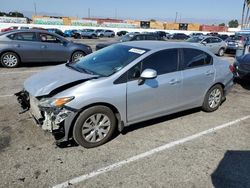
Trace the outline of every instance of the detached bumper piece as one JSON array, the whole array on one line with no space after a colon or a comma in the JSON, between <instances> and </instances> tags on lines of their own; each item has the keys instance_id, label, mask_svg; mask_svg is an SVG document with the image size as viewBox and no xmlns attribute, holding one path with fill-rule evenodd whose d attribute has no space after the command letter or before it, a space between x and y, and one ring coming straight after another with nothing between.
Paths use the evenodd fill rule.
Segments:
<instances>
[{"instance_id":1,"label":"detached bumper piece","mask_svg":"<svg viewBox=\"0 0 250 188\"><path fill-rule=\"evenodd\" d=\"M21 107L21 111L18 113L20 114L24 113L30 109L30 103L29 94L25 91L21 91L17 93L15 93L15 96L17 96L17 100Z\"/></svg>"}]
</instances>

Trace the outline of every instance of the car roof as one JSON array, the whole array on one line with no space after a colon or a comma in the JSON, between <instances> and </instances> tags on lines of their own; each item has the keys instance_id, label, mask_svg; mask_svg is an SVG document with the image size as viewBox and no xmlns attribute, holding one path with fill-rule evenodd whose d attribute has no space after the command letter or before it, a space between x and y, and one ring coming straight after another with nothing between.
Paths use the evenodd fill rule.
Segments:
<instances>
[{"instance_id":1,"label":"car roof","mask_svg":"<svg viewBox=\"0 0 250 188\"><path fill-rule=\"evenodd\" d=\"M17 33L28 32L37 32L35 33L40 32L48 34L57 36L57 37L65 40L67 39L65 39L59 35L55 33L50 32L46 30L42 30L41 28L41 30L37 29L22 29L18 30L14 30L2 33L1 37L2 36L5 36L11 34Z\"/></svg>"},{"instance_id":2,"label":"car roof","mask_svg":"<svg viewBox=\"0 0 250 188\"><path fill-rule=\"evenodd\" d=\"M157 41L131 41L127 42L119 43L122 45L131 46L137 48L141 48L150 50L154 50L168 48L191 48L202 49L198 47L198 46L188 42L175 42ZM207 52L207 50L201 49L203 50Z\"/></svg>"}]
</instances>

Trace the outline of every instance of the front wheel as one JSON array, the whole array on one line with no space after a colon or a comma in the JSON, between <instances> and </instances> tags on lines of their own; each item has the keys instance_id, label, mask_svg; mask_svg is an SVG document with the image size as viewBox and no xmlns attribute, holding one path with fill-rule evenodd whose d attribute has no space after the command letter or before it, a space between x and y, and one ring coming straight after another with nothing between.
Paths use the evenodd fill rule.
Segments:
<instances>
[{"instance_id":1,"label":"front wheel","mask_svg":"<svg viewBox=\"0 0 250 188\"><path fill-rule=\"evenodd\" d=\"M99 146L105 143L110 139L114 132L116 127L116 119L114 114L111 109L105 106L95 106L87 109L82 112L77 119L74 126L73 131L73 137L76 142L80 145L86 148L91 148Z\"/></svg>"},{"instance_id":2,"label":"front wheel","mask_svg":"<svg viewBox=\"0 0 250 188\"><path fill-rule=\"evenodd\" d=\"M211 88L210 88L205 97L203 104L202 109L207 112L212 112L218 109L222 101L223 97L223 90L221 86L220 85L216 85Z\"/></svg>"},{"instance_id":3,"label":"front wheel","mask_svg":"<svg viewBox=\"0 0 250 188\"><path fill-rule=\"evenodd\" d=\"M20 63L20 60L17 54L12 52L8 52L4 53L1 57L1 64L5 67L9 68L13 68L17 67Z\"/></svg>"},{"instance_id":4,"label":"front wheel","mask_svg":"<svg viewBox=\"0 0 250 188\"><path fill-rule=\"evenodd\" d=\"M72 62L74 62L81 58L85 56L84 52L80 51L77 51L73 53L71 59Z\"/></svg>"}]
</instances>

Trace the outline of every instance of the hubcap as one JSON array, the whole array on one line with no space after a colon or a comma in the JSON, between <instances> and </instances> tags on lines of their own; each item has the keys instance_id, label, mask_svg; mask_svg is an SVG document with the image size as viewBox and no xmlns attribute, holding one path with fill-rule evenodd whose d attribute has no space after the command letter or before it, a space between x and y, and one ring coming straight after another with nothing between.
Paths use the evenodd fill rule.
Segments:
<instances>
[{"instance_id":1,"label":"hubcap","mask_svg":"<svg viewBox=\"0 0 250 188\"><path fill-rule=\"evenodd\" d=\"M218 55L222 56L224 54L224 50L222 48L220 51L220 54Z\"/></svg>"},{"instance_id":2,"label":"hubcap","mask_svg":"<svg viewBox=\"0 0 250 188\"><path fill-rule=\"evenodd\" d=\"M74 61L75 61L83 57L83 54L81 53L76 53L75 55L74 53L73 60Z\"/></svg>"},{"instance_id":3,"label":"hubcap","mask_svg":"<svg viewBox=\"0 0 250 188\"><path fill-rule=\"evenodd\" d=\"M210 108L214 108L218 107L219 103L220 105L221 97L221 91L219 89L215 89L210 93L209 98L209 106Z\"/></svg>"},{"instance_id":4,"label":"hubcap","mask_svg":"<svg viewBox=\"0 0 250 188\"><path fill-rule=\"evenodd\" d=\"M11 54L8 54L3 57L3 62L6 66L11 67L16 66L18 62L18 61L17 57Z\"/></svg>"},{"instance_id":5,"label":"hubcap","mask_svg":"<svg viewBox=\"0 0 250 188\"><path fill-rule=\"evenodd\" d=\"M100 141L106 137L109 131L111 126L111 122L109 118L104 114L98 113L89 117L84 123L82 129L82 135L86 141L94 143Z\"/></svg>"}]
</instances>

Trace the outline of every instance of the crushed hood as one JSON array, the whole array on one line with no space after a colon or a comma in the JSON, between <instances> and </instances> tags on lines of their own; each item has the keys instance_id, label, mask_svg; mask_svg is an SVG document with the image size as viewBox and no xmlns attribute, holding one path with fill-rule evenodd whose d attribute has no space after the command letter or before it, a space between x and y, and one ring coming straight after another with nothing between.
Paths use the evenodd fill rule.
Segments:
<instances>
[{"instance_id":1,"label":"crushed hood","mask_svg":"<svg viewBox=\"0 0 250 188\"><path fill-rule=\"evenodd\" d=\"M62 88L66 89L73 86L81 83L90 79L98 77L96 75L92 75L79 72L74 70L67 67L66 67L64 63L63 65L59 65L42 72L35 74L27 79L24 83L24 89L29 92L32 96L38 97L41 96L48 95L55 91L60 92L60 88L63 90Z\"/></svg>"}]
</instances>

